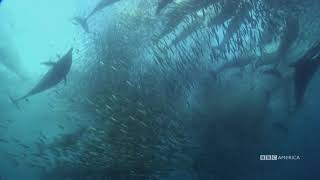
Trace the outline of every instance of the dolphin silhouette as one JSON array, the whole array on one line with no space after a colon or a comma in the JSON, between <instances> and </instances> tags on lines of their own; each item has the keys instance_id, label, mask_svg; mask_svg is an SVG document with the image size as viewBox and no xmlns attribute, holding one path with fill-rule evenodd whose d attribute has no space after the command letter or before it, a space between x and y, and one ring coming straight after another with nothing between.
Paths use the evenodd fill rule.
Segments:
<instances>
[{"instance_id":1,"label":"dolphin silhouette","mask_svg":"<svg viewBox=\"0 0 320 180\"><path fill-rule=\"evenodd\" d=\"M88 16L83 18L81 17L76 17L74 18L75 22L79 24L85 31L86 33L87 31L88 34L89 30L87 22L88 19L99 11L100 11L106 7L111 5L121 0L101 0L95 7Z\"/></svg>"},{"instance_id":2,"label":"dolphin silhouette","mask_svg":"<svg viewBox=\"0 0 320 180\"><path fill-rule=\"evenodd\" d=\"M30 90L27 94L17 99L13 99L13 98L9 96L10 99L17 108L20 109L18 105L18 102L29 97L42 92L49 89L53 87L63 80L66 82L66 77L69 72L71 68L72 62L72 54L73 48L71 48L60 60L53 64L51 64L52 68L48 71L35 87Z\"/></svg>"},{"instance_id":3,"label":"dolphin silhouette","mask_svg":"<svg viewBox=\"0 0 320 180\"><path fill-rule=\"evenodd\" d=\"M315 45L308 50L297 62L291 65L295 70L294 77L294 94L297 108L298 107L302 105L305 92L309 84L315 73L316 73L320 66L320 41L318 41Z\"/></svg>"}]
</instances>

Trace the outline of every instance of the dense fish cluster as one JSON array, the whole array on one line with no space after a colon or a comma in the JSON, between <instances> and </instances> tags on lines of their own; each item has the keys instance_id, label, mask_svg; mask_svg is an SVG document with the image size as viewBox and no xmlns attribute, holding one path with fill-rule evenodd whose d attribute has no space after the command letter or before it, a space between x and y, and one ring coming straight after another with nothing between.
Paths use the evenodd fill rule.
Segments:
<instances>
[{"instance_id":1,"label":"dense fish cluster","mask_svg":"<svg viewBox=\"0 0 320 180\"><path fill-rule=\"evenodd\" d=\"M16 166L26 164L36 170L41 179L101 180L105 179L120 180L136 180L163 179L176 172L188 172L193 179L205 180L216 179L263 179L263 174L273 170L266 164L259 163L259 155L263 152L278 152L291 135L295 115L304 108L306 90L320 66L320 22L309 20L320 16L317 9L319 2L310 0L303 1L293 0L140 0L100 0L86 16L76 16L72 21L88 39L81 48L75 46L55 62L50 61L42 63L51 67L41 80L30 92L18 99L10 97L12 102L21 109L18 102L46 90L52 91L53 97L64 103L67 121L74 122L75 126L71 131L66 131L65 124L58 124L58 128L65 132L57 137L41 132L34 144L27 144L13 137L9 139L0 137L0 143L5 144L13 143L23 149L24 154L1 153ZM19 59L0 42L0 64L23 79L22 67L9 59ZM112 20L95 32L94 21L96 16L104 16L103 11L111 11L107 14ZM13 120L1 121L0 129L7 129ZM59 91L50 89L65 80L64 89ZM57 113L61 111L53 104L48 103L48 108ZM135 7L125 8L135 2Z\"/></svg>"}]
</instances>

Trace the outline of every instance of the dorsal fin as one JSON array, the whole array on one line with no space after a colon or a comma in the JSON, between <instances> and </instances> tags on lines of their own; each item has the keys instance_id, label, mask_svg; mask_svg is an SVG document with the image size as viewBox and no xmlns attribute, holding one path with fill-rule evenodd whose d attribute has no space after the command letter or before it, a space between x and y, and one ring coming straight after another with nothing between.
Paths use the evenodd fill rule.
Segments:
<instances>
[{"instance_id":1,"label":"dorsal fin","mask_svg":"<svg viewBox=\"0 0 320 180\"><path fill-rule=\"evenodd\" d=\"M53 61L47 61L45 62L40 63L43 65L49 66L53 66L57 63Z\"/></svg>"}]
</instances>

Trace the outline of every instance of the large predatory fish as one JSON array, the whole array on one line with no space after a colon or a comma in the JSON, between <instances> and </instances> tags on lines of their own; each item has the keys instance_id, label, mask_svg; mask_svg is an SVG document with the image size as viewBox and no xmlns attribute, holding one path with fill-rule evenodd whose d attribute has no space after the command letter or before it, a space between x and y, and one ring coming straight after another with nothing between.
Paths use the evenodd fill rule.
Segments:
<instances>
[{"instance_id":1,"label":"large predatory fish","mask_svg":"<svg viewBox=\"0 0 320 180\"><path fill-rule=\"evenodd\" d=\"M53 87L63 80L66 82L66 77L69 72L71 68L72 62L72 54L73 48L71 48L58 62L45 63L45 65L53 66L52 67L44 76L40 81L38 84L36 84L34 88L30 90L27 94L17 99L13 99L12 97L9 97L10 99L16 106L19 110L18 102L29 97L34 95L45 91Z\"/></svg>"},{"instance_id":2,"label":"large predatory fish","mask_svg":"<svg viewBox=\"0 0 320 180\"><path fill-rule=\"evenodd\" d=\"M92 16L99 11L100 11L106 7L111 5L121 0L101 0L95 7L88 16L84 18L78 17L74 18L75 21L87 32L89 32L88 23L87 25L87 20Z\"/></svg>"}]
</instances>

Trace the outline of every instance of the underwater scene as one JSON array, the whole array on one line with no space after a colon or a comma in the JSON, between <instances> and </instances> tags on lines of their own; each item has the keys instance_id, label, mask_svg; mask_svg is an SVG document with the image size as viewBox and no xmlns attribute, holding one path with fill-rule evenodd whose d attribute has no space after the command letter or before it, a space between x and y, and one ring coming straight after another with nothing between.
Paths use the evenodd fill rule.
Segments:
<instances>
[{"instance_id":1,"label":"underwater scene","mask_svg":"<svg viewBox=\"0 0 320 180\"><path fill-rule=\"evenodd\" d=\"M320 179L320 70L320 0L314 0L17 0L0 0L0 180L316 180Z\"/></svg>"}]
</instances>

